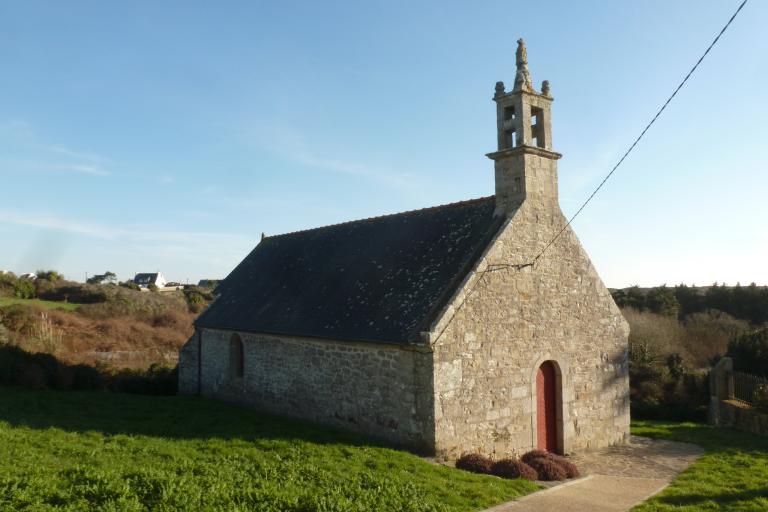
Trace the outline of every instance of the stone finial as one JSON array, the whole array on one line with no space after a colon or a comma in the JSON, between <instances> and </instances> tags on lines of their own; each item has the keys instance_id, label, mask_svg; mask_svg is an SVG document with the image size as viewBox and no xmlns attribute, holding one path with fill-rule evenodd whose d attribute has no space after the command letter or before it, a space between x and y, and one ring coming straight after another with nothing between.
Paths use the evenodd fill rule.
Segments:
<instances>
[{"instance_id":1,"label":"stone finial","mask_svg":"<svg viewBox=\"0 0 768 512\"><path fill-rule=\"evenodd\" d=\"M501 81L497 81L495 87L495 95L496 97L504 95L505 91L505 87L503 82Z\"/></svg>"},{"instance_id":2,"label":"stone finial","mask_svg":"<svg viewBox=\"0 0 768 512\"><path fill-rule=\"evenodd\" d=\"M517 68L514 86L514 91L522 91L534 92L531 77L527 65L527 50L526 50L524 41L522 38L517 40L518 46L516 52L516 68Z\"/></svg>"},{"instance_id":3,"label":"stone finial","mask_svg":"<svg viewBox=\"0 0 768 512\"><path fill-rule=\"evenodd\" d=\"M263 241L266 237L265 233L263 231L261 234L261 241Z\"/></svg>"},{"instance_id":4,"label":"stone finial","mask_svg":"<svg viewBox=\"0 0 768 512\"><path fill-rule=\"evenodd\" d=\"M541 91L542 95L547 96L551 96L550 91L550 84L548 80L544 80L542 83Z\"/></svg>"}]
</instances>

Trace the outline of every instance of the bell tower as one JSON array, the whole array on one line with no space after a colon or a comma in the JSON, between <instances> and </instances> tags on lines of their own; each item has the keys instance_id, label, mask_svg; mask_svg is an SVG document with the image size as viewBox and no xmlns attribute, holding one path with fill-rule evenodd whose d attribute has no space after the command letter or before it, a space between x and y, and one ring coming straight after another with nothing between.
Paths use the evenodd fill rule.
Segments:
<instances>
[{"instance_id":1,"label":"bell tower","mask_svg":"<svg viewBox=\"0 0 768 512\"><path fill-rule=\"evenodd\" d=\"M534 89L528 68L527 53L523 39L519 39L516 54L516 73L513 90L507 93L503 82L497 82L493 99L497 106L497 135L498 151L485 155L494 161L495 173L496 213L506 215L513 212L525 201L531 201L534 206L545 208L558 207L557 184L557 161L562 155L552 151L551 106L553 100L548 80L543 81L540 93Z\"/></svg>"}]
</instances>

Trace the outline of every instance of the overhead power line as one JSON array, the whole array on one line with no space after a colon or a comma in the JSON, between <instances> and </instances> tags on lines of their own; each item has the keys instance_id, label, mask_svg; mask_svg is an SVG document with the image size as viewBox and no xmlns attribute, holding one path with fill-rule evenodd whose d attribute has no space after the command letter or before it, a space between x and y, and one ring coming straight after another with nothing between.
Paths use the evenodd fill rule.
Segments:
<instances>
[{"instance_id":1,"label":"overhead power line","mask_svg":"<svg viewBox=\"0 0 768 512\"><path fill-rule=\"evenodd\" d=\"M739 6L698 60L673 92L623 155L616 164L574 214L570 218L567 222L553 238L548 243L540 253L532 260L528 266L535 264L571 224L575 219L595 196L633 150L649 129L655 122L673 99L686 83L702 62L707 55L716 44L748 1L744 0Z\"/></svg>"},{"instance_id":2,"label":"overhead power line","mask_svg":"<svg viewBox=\"0 0 768 512\"><path fill-rule=\"evenodd\" d=\"M450 318L432 343L434 345L443 335L464 305L488 273L511 268L518 270L528 267L533 267L544 254L557 240L595 196L633 150L669 104L682 88L729 27L746 4L748 0L743 0L739 6L701 56L669 97L664 103L615 165L575 213L533 260L528 263L520 264L489 264L484 270L480 272L478 277L469 289L460 303L454 310Z\"/></svg>"}]
</instances>

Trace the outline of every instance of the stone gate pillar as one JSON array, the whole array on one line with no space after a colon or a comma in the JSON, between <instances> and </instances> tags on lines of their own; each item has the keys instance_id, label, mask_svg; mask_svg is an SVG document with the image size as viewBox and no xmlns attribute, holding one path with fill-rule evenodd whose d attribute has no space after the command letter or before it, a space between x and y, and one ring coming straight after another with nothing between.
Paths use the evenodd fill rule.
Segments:
<instances>
[{"instance_id":1,"label":"stone gate pillar","mask_svg":"<svg viewBox=\"0 0 768 512\"><path fill-rule=\"evenodd\" d=\"M708 418L709 424L717 426L720 422L720 401L733 398L734 394L733 371L733 362L731 358L727 357L722 357L710 372L710 401Z\"/></svg>"}]
</instances>

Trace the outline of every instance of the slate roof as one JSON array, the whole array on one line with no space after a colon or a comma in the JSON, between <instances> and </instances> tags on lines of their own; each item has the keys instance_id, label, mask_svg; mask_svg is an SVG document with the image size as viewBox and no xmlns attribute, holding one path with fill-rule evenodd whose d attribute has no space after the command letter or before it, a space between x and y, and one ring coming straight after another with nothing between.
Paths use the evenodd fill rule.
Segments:
<instances>
[{"instance_id":1,"label":"slate roof","mask_svg":"<svg viewBox=\"0 0 768 512\"><path fill-rule=\"evenodd\" d=\"M132 281L137 284L153 284L157 282L160 273L137 273Z\"/></svg>"},{"instance_id":2,"label":"slate roof","mask_svg":"<svg viewBox=\"0 0 768 512\"><path fill-rule=\"evenodd\" d=\"M264 238L218 287L219 296L195 321L198 327L336 339L403 344L415 341L459 284L502 224L503 216L494 216L495 202L493 196L447 205L356 221Z\"/></svg>"}]
</instances>

